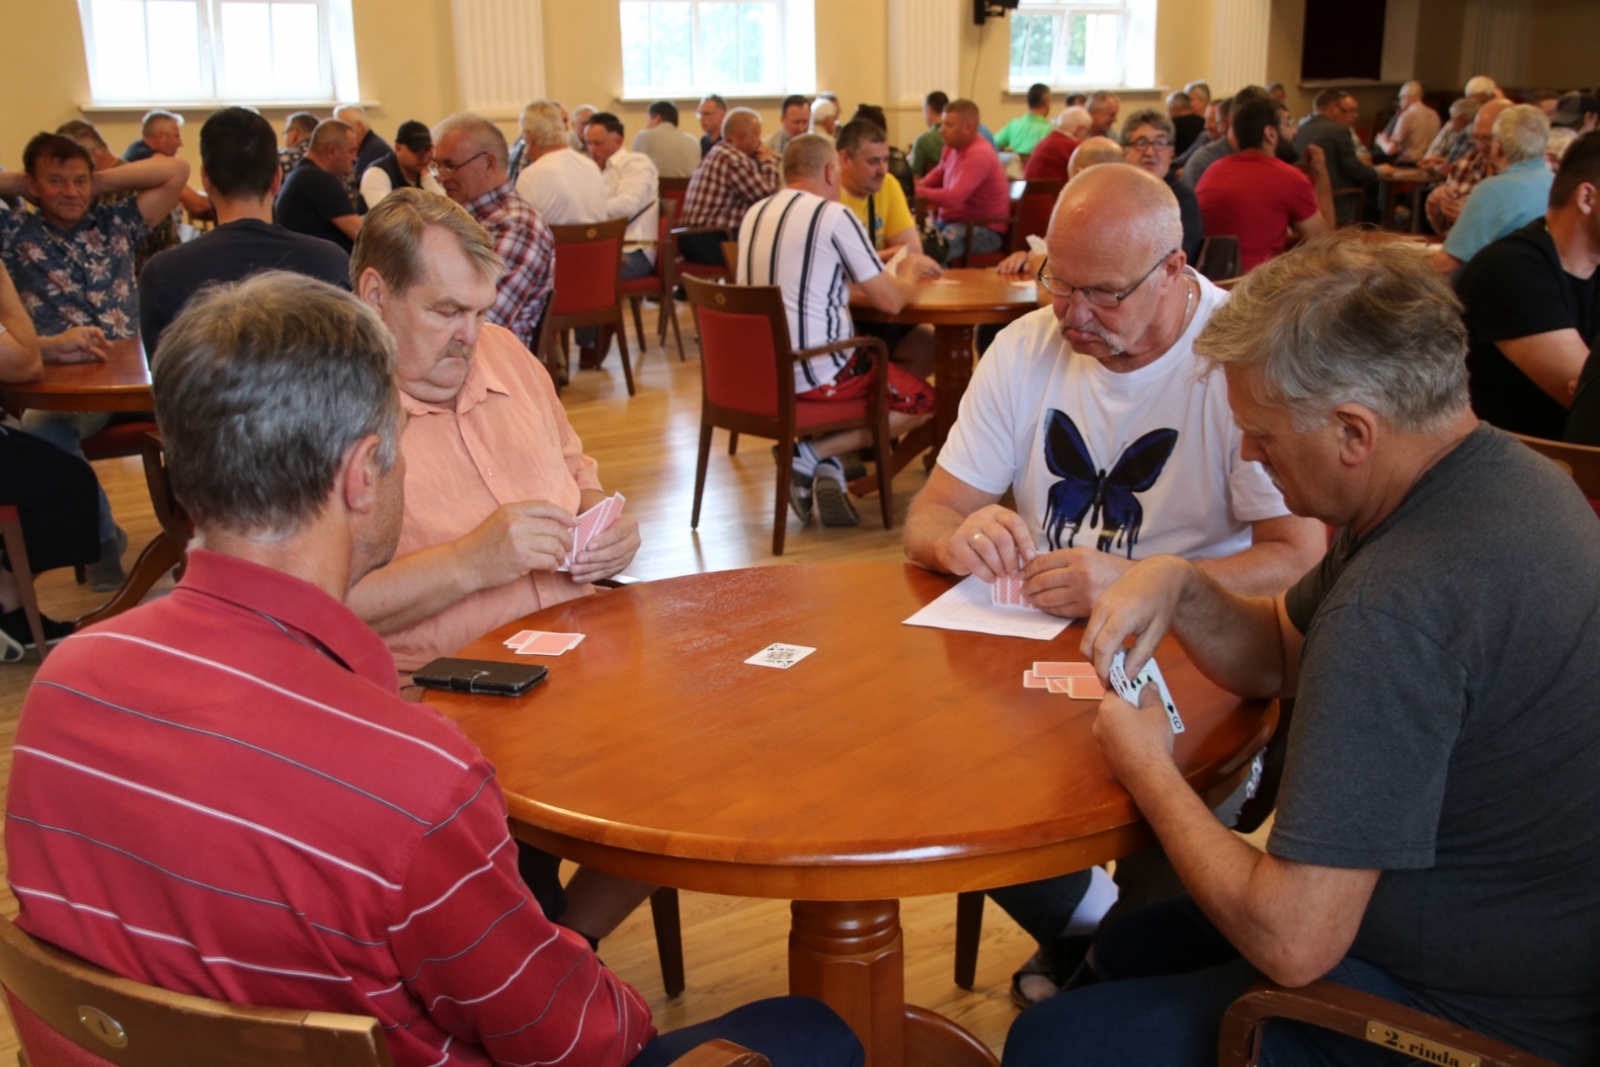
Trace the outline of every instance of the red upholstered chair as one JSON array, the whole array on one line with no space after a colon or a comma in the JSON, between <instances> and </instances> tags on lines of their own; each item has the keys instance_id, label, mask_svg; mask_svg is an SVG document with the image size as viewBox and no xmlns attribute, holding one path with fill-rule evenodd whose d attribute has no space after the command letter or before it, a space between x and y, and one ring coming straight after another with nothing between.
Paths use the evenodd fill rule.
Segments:
<instances>
[{"instance_id":1,"label":"red upholstered chair","mask_svg":"<svg viewBox=\"0 0 1600 1067\"><path fill-rule=\"evenodd\" d=\"M556 245L555 287L544 319L539 345L540 355L548 365L557 334L583 326L609 326L611 331L602 331L602 343L607 332L615 333L629 396L635 393L621 304L622 293L620 276L623 240L628 220L621 218L600 223L550 227Z\"/></svg>"},{"instance_id":2,"label":"red upholstered chair","mask_svg":"<svg viewBox=\"0 0 1600 1067\"><path fill-rule=\"evenodd\" d=\"M674 266L680 280L684 277L696 277L701 279L734 281L736 277L728 272L726 263L715 265L689 262L680 256L676 256ZM680 226L669 230L674 242L674 249L683 236L706 233L726 233L726 228L713 226Z\"/></svg>"},{"instance_id":3,"label":"red upholstered chair","mask_svg":"<svg viewBox=\"0 0 1600 1067\"><path fill-rule=\"evenodd\" d=\"M1057 180L1030 180L1020 184L1024 186L1020 194L1014 198L1015 207L1010 238L1010 252L1027 250L1027 236L1045 236L1053 209L1065 182Z\"/></svg>"},{"instance_id":4,"label":"red upholstered chair","mask_svg":"<svg viewBox=\"0 0 1600 1067\"><path fill-rule=\"evenodd\" d=\"M703 391L702 414L691 528L698 525L713 430L718 427L778 440L778 455L773 554L783 554L792 466L787 461L797 437L863 428L871 431L876 456L888 457L887 351L882 341L862 336L798 351L792 350L781 291L778 287L721 285L690 277L683 279L701 338ZM793 369L797 360L820 355L863 349L872 352L877 383L869 399L856 402L819 403L796 400ZM893 527L888 464L877 462L879 496L885 530Z\"/></svg>"},{"instance_id":5,"label":"red upholstered chair","mask_svg":"<svg viewBox=\"0 0 1600 1067\"><path fill-rule=\"evenodd\" d=\"M664 350L669 323L675 338L681 362L686 356L676 315L675 291L678 285L675 269L676 245L670 234L682 201L663 199L659 200L659 222L655 269L652 273L636 279L624 280L621 284L622 293L630 302L642 360L646 347L641 315L641 302L648 297L658 300L658 341Z\"/></svg>"},{"instance_id":6,"label":"red upholstered chair","mask_svg":"<svg viewBox=\"0 0 1600 1067\"><path fill-rule=\"evenodd\" d=\"M690 179L686 178L658 178L658 199L664 204L671 201L675 206L675 215L681 215Z\"/></svg>"}]
</instances>

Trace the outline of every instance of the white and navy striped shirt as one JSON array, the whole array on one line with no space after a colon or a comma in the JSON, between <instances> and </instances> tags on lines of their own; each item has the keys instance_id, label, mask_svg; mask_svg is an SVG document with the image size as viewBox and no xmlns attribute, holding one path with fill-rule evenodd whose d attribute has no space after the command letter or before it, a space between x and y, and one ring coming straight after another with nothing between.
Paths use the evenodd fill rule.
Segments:
<instances>
[{"instance_id":1,"label":"white and navy striped shirt","mask_svg":"<svg viewBox=\"0 0 1600 1067\"><path fill-rule=\"evenodd\" d=\"M738 284L778 285L782 290L793 346L796 350L843 340L856 334L848 306L850 283L863 283L877 276L883 268L870 239L855 214L842 204L799 189L787 188L749 208L740 228ZM850 352L814 357L795 365L796 392L804 392L831 383L853 356Z\"/></svg>"}]
</instances>

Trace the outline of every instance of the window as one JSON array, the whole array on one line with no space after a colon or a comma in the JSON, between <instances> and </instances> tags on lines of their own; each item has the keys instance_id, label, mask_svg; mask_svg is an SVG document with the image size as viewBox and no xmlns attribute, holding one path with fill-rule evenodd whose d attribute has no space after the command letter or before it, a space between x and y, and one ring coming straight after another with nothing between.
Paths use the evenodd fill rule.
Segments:
<instances>
[{"instance_id":1,"label":"window","mask_svg":"<svg viewBox=\"0 0 1600 1067\"><path fill-rule=\"evenodd\" d=\"M94 103L98 105L178 103L325 103L340 99L358 99L349 0L79 0Z\"/></svg>"},{"instance_id":2,"label":"window","mask_svg":"<svg viewBox=\"0 0 1600 1067\"><path fill-rule=\"evenodd\" d=\"M1011 48L1009 89L1020 93L1036 82L1060 88L1117 88L1150 87L1153 82L1155 0L1079 0L1070 3L1053 0L1023 0L1011 16Z\"/></svg>"},{"instance_id":3,"label":"window","mask_svg":"<svg viewBox=\"0 0 1600 1067\"><path fill-rule=\"evenodd\" d=\"M730 96L780 95L815 91L814 18L812 0L620 0L625 98L678 98L714 93Z\"/></svg>"}]
</instances>

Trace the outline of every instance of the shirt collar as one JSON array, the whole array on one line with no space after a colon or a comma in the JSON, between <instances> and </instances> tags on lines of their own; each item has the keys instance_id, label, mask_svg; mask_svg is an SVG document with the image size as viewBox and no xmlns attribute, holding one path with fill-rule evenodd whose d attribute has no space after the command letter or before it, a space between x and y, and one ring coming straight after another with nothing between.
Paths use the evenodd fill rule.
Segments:
<instances>
[{"instance_id":1,"label":"shirt collar","mask_svg":"<svg viewBox=\"0 0 1600 1067\"><path fill-rule=\"evenodd\" d=\"M490 392L509 396L509 390L499 377L497 371L486 363L479 352L475 352L467 376L452 402L440 403L429 403L410 396L402 390L400 396L402 405L410 417L420 417L439 414L454 414L462 417L484 401ZM482 344L482 334L480 334L480 349Z\"/></svg>"},{"instance_id":2,"label":"shirt collar","mask_svg":"<svg viewBox=\"0 0 1600 1067\"><path fill-rule=\"evenodd\" d=\"M505 183L482 194L477 198L463 205L469 214L476 217L492 210L511 195L514 189L513 183L508 179Z\"/></svg>"},{"instance_id":3,"label":"shirt collar","mask_svg":"<svg viewBox=\"0 0 1600 1067\"><path fill-rule=\"evenodd\" d=\"M179 588L211 596L268 618L314 640L351 671L393 693L397 692L397 674L393 657L383 640L345 605L308 582L272 568L199 547L189 549L187 566Z\"/></svg>"}]
</instances>

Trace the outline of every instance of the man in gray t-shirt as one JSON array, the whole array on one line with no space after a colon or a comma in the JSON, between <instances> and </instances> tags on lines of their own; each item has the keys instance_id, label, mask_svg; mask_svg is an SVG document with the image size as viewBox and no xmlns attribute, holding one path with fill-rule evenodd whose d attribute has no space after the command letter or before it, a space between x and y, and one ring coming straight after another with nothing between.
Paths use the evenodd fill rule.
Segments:
<instances>
[{"instance_id":1,"label":"man in gray t-shirt","mask_svg":"<svg viewBox=\"0 0 1600 1067\"><path fill-rule=\"evenodd\" d=\"M1221 1016L1230 1001L1263 977L1294 987L1322 978L1374 995L1368 1015L1381 1020L1387 1000L1421 1010L1566 1065L1600 1060L1600 625L1600 523L1569 476L1507 435L1476 422L1467 403L1464 335L1450 290L1405 250L1346 232L1314 241L1250 274L1195 346L1225 370L1246 458L1267 464L1291 509L1343 530L1320 565L1278 599L1236 597L1180 559L1156 556L1132 568L1097 602L1083 644L1103 676L1127 636L1137 638L1126 664L1131 675L1170 629L1209 678L1240 695L1297 697L1274 827L1263 854L1223 831L1174 768L1168 720L1149 694L1138 707L1111 695L1102 702L1095 730L1108 761L1158 835L1190 895L1131 914L1102 933L1093 953L1100 982L1025 1011L1007 1039L1006 1066L1213 1063ZM1406 1062L1395 1052L1300 1023L1274 1020L1263 1030L1262 1064L1390 1065Z\"/></svg>"}]
</instances>

